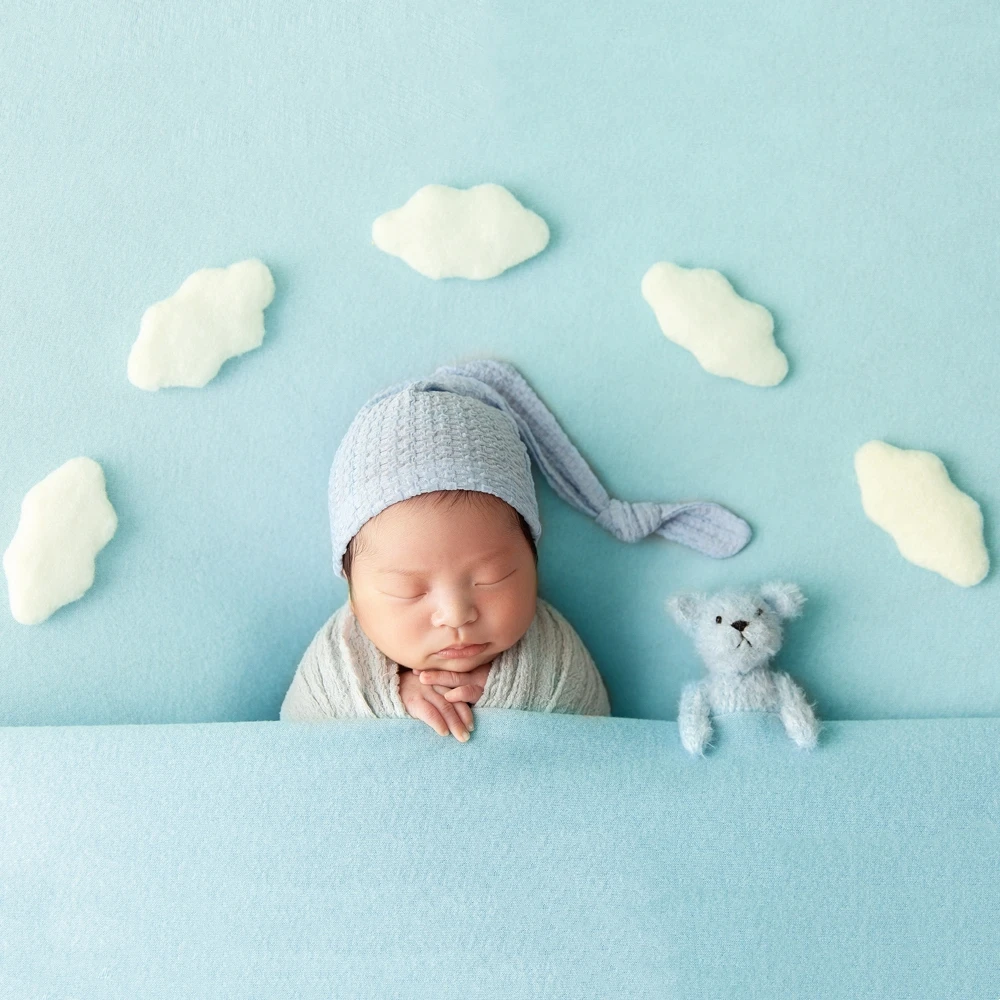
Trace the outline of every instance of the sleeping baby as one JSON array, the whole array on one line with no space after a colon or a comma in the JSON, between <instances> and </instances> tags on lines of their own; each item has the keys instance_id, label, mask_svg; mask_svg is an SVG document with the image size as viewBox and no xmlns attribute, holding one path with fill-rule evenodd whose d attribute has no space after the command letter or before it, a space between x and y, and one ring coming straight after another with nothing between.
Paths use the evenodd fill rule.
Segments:
<instances>
[{"instance_id":1,"label":"sleeping baby","mask_svg":"<svg viewBox=\"0 0 1000 1000\"><path fill-rule=\"evenodd\" d=\"M623 541L634 542L654 532L715 557L732 556L750 539L747 523L714 502L626 503L611 498L536 394L512 365L492 359L438 368L429 378L390 385L367 401L346 432L331 466L329 500L335 570L348 581L349 596L314 636L297 669L279 712L281 720L308 721L355 717L410 717L423 721L441 735L467 740L475 722L471 706L609 716L608 692L588 651L568 621L537 593L537 543L541 530L531 466L532 457L558 495Z\"/></svg>"}]
</instances>

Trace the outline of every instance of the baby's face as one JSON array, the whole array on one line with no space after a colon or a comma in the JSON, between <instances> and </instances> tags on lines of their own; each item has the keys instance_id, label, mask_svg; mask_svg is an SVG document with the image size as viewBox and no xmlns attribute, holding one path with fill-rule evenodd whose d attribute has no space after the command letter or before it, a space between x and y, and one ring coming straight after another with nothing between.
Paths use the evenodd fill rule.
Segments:
<instances>
[{"instance_id":1,"label":"baby's face","mask_svg":"<svg viewBox=\"0 0 1000 1000\"><path fill-rule=\"evenodd\" d=\"M358 623L369 638L390 660L412 669L441 669L464 673L490 661L522 638L536 613L537 575L532 549L518 526L511 523L499 500L486 511L473 504L459 503L449 508L429 505L417 496L388 507L361 529L365 540L351 567L351 601ZM484 644L458 656L443 656L440 651L451 645Z\"/></svg>"}]
</instances>

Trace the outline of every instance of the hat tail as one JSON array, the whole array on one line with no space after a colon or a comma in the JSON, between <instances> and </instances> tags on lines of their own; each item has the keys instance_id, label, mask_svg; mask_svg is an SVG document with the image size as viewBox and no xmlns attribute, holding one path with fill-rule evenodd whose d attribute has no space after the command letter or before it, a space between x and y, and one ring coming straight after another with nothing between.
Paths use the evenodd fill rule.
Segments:
<instances>
[{"instance_id":1,"label":"hat tail","mask_svg":"<svg viewBox=\"0 0 1000 1000\"><path fill-rule=\"evenodd\" d=\"M603 528L623 541L634 542L654 533L715 558L729 557L740 551L750 539L752 532L746 521L721 505L708 501L671 504L652 502L626 502L611 498L583 457L564 432L551 412L514 367L506 362L490 359L477 359L460 365L439 367L430 378L420 383L420 388L456 389L501 409L513 419L528 450L555 492L567 503L596 520ZM450 381L454 379L462 383L459 388Z\"/></svg>"}]
</instances>

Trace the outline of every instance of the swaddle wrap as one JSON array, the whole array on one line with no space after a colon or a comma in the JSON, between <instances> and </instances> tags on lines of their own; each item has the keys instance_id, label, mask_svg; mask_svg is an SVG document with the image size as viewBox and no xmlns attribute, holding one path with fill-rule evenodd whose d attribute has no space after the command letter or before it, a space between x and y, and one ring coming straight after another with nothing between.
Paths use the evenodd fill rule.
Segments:
<instances>
[{"instance_id":1,"label":"swaddle wrap","mask_svg":"<svg viewBox=\"0 0 1000 1000\"><path fill-rule=\"evenodd\" d=\"M382 653L361 629L348 600L329 618L306 650L286 694L278 716L283 721L319 721L327 719L409 717L399 695L399 665ZM477 708L499 708L600 716L611 715L607 691L591 656L570 623L549 603L538 597L535 616L524 636L494 659Z\"/></svg>"}]
</instances>

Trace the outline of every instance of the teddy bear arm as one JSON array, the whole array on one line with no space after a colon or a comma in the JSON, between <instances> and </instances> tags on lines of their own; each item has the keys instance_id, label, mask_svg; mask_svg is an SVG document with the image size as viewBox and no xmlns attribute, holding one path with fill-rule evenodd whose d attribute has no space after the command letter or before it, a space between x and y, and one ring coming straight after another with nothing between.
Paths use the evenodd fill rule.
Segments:
<instances>
[{"instance_id":1,"label":"teddy bear arm","mask_svg":"<svg viewBox=\"0 0 1000 1000\"><path fill-rule=\"evenodd\" d=\"M817 742L818 725L814 712L803 691L787 673L776 671L775 678L778 694L779 714L787 734L801 747L811 747Z\"/></svg>"},{"instance_id":2,"label":"teddy bear arm","mask_svg":"<svg viewBox=\"0 0 1000 1000\"><path fill-rule=\"evenodd\" d=\"M712 733L709 698L703 683L699 682L686 685L682 692L678 714L678 728L682 744L689 753L702 755Z\"/></svg>"}]
</instances>

